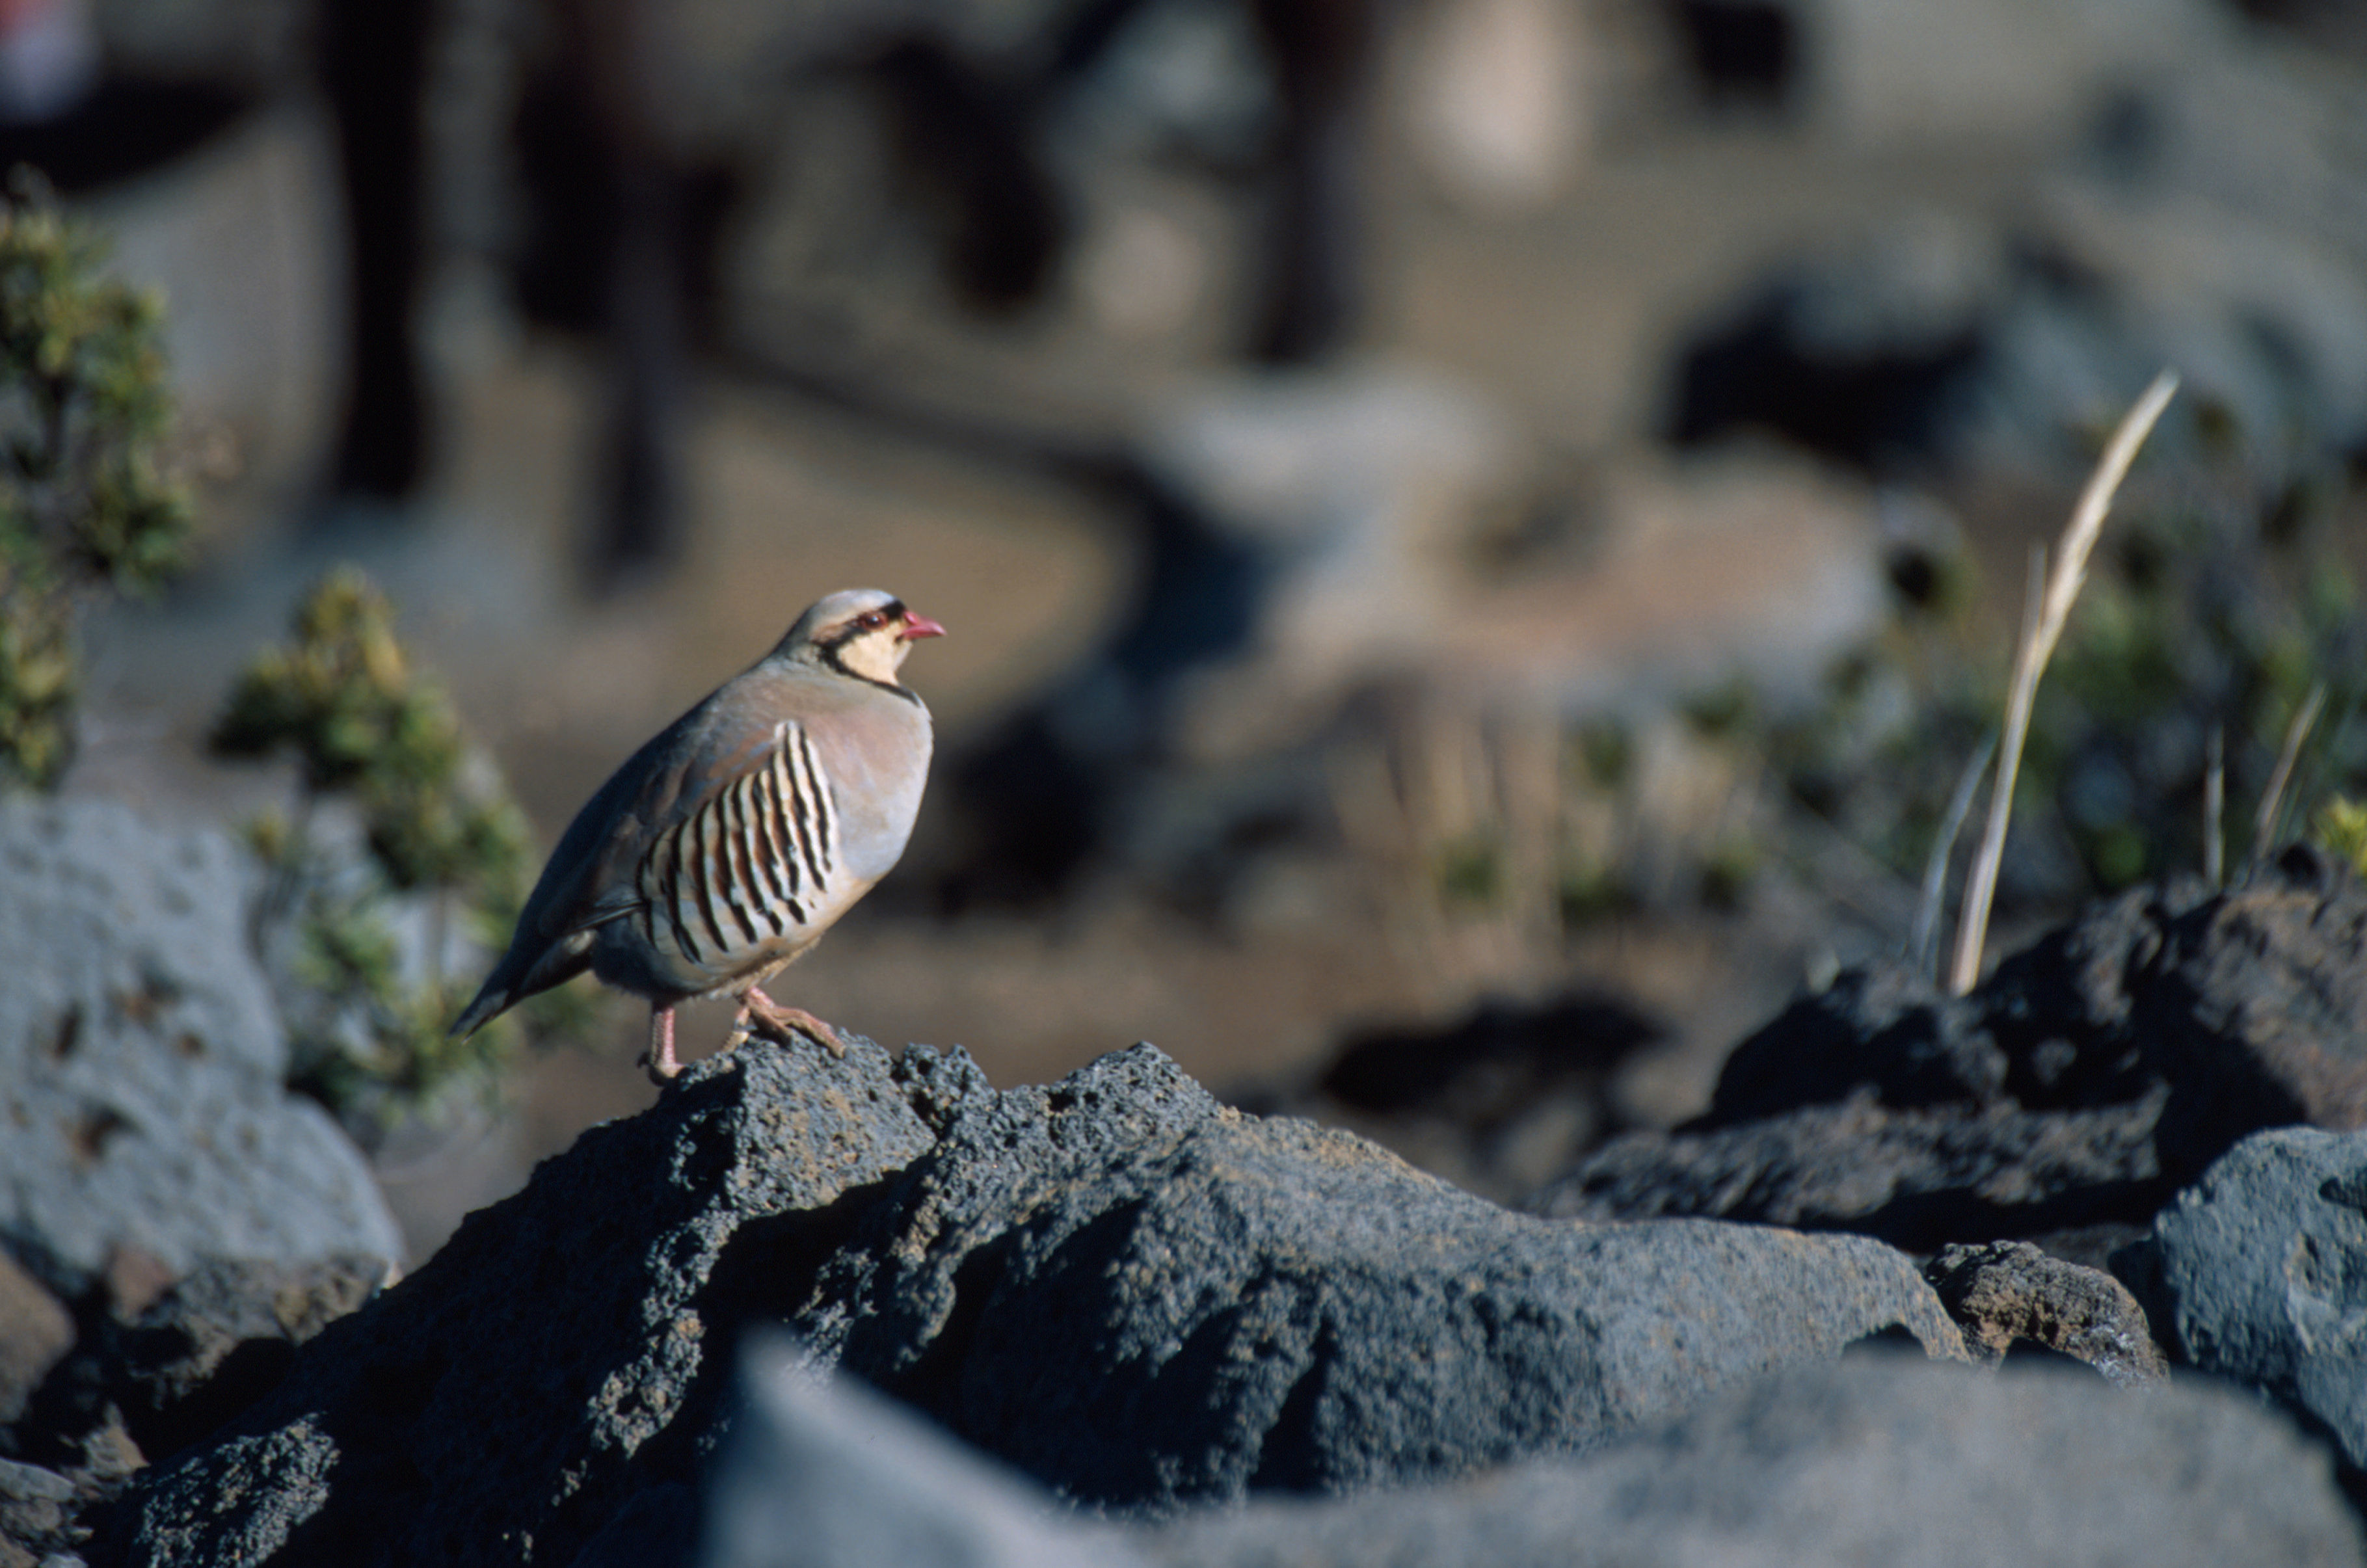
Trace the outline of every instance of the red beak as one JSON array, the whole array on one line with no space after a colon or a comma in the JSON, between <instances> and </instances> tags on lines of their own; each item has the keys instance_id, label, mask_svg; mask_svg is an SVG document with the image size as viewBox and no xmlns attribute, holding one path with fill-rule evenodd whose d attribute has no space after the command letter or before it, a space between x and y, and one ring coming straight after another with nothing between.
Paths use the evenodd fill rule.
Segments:
<instances>
[{"instance_id":1,"label":"red beak","mask_svg":"<svg viewBox=\"0 0 2367 1568\"><path fill-rule=\"evenodd\" d=\"M946 629L941 624L924 616L907 611L904 615L903 639L907 641L946 635Z\"/></svg>"}]
</instances>

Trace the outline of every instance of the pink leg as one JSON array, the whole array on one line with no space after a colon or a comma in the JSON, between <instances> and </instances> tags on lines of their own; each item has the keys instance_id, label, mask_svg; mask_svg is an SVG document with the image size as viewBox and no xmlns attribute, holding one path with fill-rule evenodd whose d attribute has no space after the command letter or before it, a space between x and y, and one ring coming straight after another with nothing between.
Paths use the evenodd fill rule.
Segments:
<instances>
[{"instance_id":1,"label":"pink leg","mask_svg":"<svg viewBox=\"0 0 2367 1568\"><path fill-rule=\"evenodd\" d=\"M680 1065L674 1056L673 1008L653 1006L651 1013L649 1048L640 1062L648 1070L652 1082L663 1086L680 1072Z\"/></svg>"},{"instance_id":2,"label":"pink leg","mask_svg":"<svg viewBox=\"0 0 2367 1568\"><path fill-rule=\"evenodd\" d=\"M835 1028L803 1010L776 1004L758 987L753 986L742 996L742 1005L733 1023L735 1040L745 1028L751 1013L779 1031L798 1030L823 1045L836 1057L844 1059L845 1045Z\"/></svg>"}]
</instances>

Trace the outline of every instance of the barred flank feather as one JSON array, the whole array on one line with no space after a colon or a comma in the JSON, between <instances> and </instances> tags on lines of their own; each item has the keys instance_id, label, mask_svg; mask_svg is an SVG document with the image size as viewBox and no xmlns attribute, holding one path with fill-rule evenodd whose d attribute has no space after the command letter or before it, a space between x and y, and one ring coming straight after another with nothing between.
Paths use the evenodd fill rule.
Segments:
<instances>
[{"instance_id":1,"label":"barred flank feather","mask_svg":"<svg viewBox=\"0 0 2367 1568\"><path fill-rule=\"evenodd\" d=\"M652 840L638 874L649 940L701 966L724 963L768 940L792 937L818 912L839 856L839 819L827 777L804 727L787 720L777 726L769 761L719 792L695 813Z\"/></svg>"}]
</instances>

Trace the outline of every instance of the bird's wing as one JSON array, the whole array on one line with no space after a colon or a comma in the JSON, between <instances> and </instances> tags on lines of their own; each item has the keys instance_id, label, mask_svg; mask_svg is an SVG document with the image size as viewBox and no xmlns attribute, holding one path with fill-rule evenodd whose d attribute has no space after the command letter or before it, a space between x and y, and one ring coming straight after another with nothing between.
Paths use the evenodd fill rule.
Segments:
<instances>
[{"instance_id":1,"label":"bird's wing","mask_svg":"<svg viewBox=\"0 0 2367 1568\"><path fill-rule=\"evenodd\" d=\"M510 945L457 1027L463 1033L526 997L565 980L589 965L590 931L642 908L644 902L636 873L652 837L697 809L717 786L719 771L754 766L771 735L759 727L755 747L731 745L731 738L750 728L740 694L730 685L718 690L647 742L613 773L578 812L553 850L522 910Z\"/></svg>"},{"instance_id":2,"label":"bird's wing","mask_svg":"<svg viewBox=\"0 0 2367 1568\"><path fill-rule=\"evenodd\" d=\"M526 913L538 933L552 942L632 913L642 905L637 872L653 840L697 812L741 775L761 765L772 738L769 724L753 724L741 691L746 676L707 698L643 746L587 802L555 848Z\"/></svg>"}]
</instances>

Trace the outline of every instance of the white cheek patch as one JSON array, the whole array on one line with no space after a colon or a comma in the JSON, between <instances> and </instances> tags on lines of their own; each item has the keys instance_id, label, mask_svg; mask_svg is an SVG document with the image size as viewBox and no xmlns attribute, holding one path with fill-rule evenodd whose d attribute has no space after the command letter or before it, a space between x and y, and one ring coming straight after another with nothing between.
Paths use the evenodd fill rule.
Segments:
<instances>
[{"instance_id":1,"label":"white cheek patch","mask_svg":"<svg viewBox=\"0 0 2367 1568\"><path fill-rule=\"evenodd\" d=\"M838 645L837 650L841 665L856 675L878 682L890 682L910 648L890 627L857 635Z\"/></svg>"}]
</instances>

